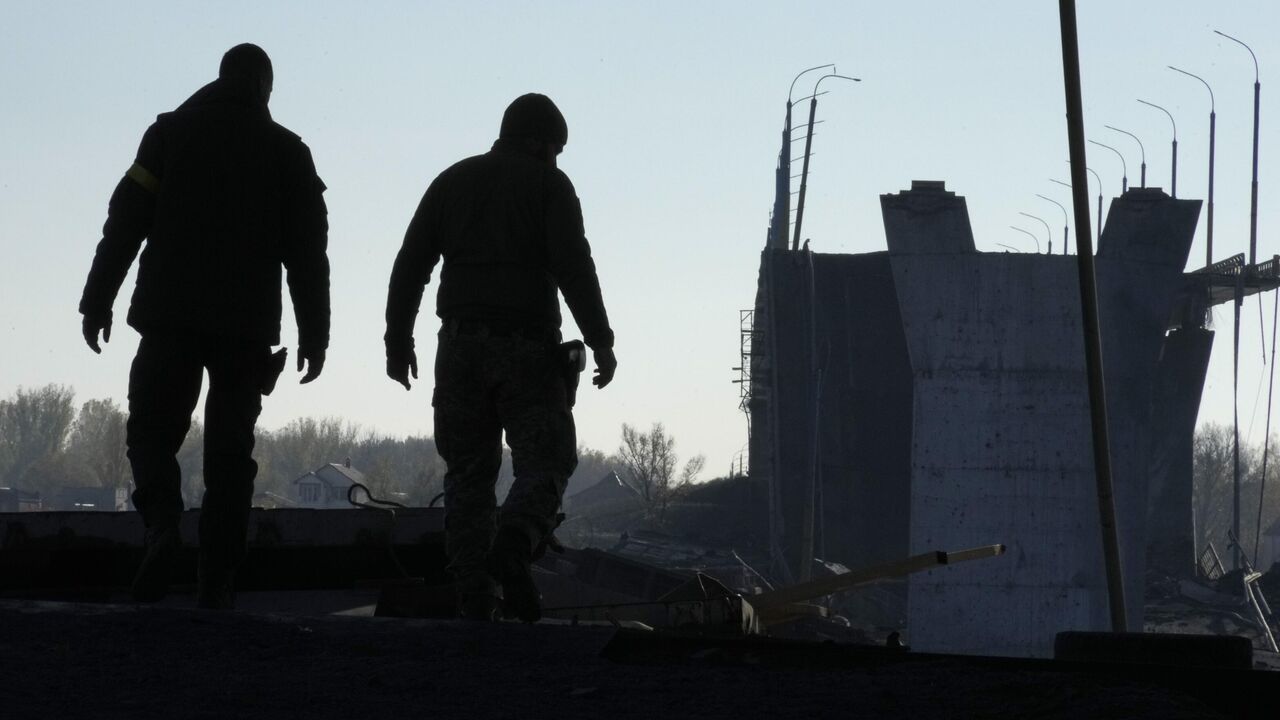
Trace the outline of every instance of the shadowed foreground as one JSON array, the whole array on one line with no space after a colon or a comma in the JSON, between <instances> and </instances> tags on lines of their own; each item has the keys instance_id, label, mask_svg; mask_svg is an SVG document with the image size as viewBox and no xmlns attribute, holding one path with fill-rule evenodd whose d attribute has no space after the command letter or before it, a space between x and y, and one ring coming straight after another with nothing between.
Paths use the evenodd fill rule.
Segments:
<instances>
[{"instance_id":1,"label":"shadowed foreground","mask_svg":"<svg viewBox=\"0 0 1280 720\"><path fill-rule=\"evenodd\" d=\"M668 666L613 663L600 655L615 633L611 628L342 617L313 617L211 612L185 609L0 601L0 703L6 717L115 718L173 717L309 718L429 716L433 717L628 718L679 717L722 718L770 717L1055 718L1225 718L1186 695L1144 682L1073 673L984 666L954 657L855 669L771 669L749 662L728 666L706 659Z\"/></svg>"}]
</instances>

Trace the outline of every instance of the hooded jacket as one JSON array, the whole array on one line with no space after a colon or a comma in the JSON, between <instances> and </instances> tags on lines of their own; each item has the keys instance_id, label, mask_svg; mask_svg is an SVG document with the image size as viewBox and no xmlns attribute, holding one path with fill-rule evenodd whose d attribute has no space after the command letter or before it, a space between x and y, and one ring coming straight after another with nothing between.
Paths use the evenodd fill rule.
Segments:
<instances>
[{"instance_id":1,"label":"hooded jacket","mask_svg":"<svg viewBox=\"0 0 1280 720\"><path fill-rule=\"evenodd\" d=\"M116 187L80 304L81 314L109 317L118 290L145 239L127 322L141 332L191 332L272 345L280 343L282 264L287 273L302 349L324 349L328 346L330 316L327 212L322 194L325 187L317 175L309 150L299 137L273 121L254 88L220 79L202 88L174 111L160 115L143 136L135 163Z\"/></svg>"},{"instance_id":2,"label":"hooded jacket","mask_svg":"<svg viewBox=\"0 0 1280 720\"><path fill-rule=\"evenodd\" d=\"M440 174L429 186L409 226L391 273L386 313L387 329L385 339L389 352L413 347L412 333L423 292L437 263L443 258L437 301L437 314L443 319L488 321L508 326L557 329L561 326L558 289L591 348L612 348L614 338L603 302L596 269L584 231L580 205L571 181L562 171L527 153L518 141L497 140L490 152L460 161Z\"/></svg>"}]
</instances>

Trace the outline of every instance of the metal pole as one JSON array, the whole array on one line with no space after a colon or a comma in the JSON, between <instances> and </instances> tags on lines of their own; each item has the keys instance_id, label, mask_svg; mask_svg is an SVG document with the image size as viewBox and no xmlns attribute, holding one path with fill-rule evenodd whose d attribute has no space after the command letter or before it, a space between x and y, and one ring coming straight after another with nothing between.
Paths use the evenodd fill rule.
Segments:
<instances>
[{"instance_id":1,"label":"metal pole","mask_svg":"<svg viewBox=\"0 0 1280 720\"><path fill-rule=\"evenodd\" d=\"M1253 134L1252 165L1251 205L1250 228L1250 266L1257 266L1257 227L1258 205L1258 166L1259 144L1260 92L1260 83L1255 80L1254 91L1254 111Z\"/></svg>"},{"instance_id":2,"label":"metal pole","mask_svg":"<svg viewBox=\"0 0 1280 720\"><path fill-rule=\"evenodd\" d=\"M1063 255L1067 254L1069 216L1064 206L1051 198L1041 194L1037 194L1037 197L1048 201L1056 205L1062 210L1064 217ZM1086 180L1085 186L1087 189L1087 178Z\"/></svg>"},{"instance_id":3,"label":"metal pole","mask_svg":"<svg viewBox=\"0 0 1280 720\"><path fill-rule=\"evenodd\" d=\"M1256 265L1258 190L1258 159L1259 137L1260 101L1260 81L1257 58L1251 48L1241 40L1214 29L1214 33L1226 38L1242 46L1251 54L1255 67L1252 164L1251 212L1250 223L1250 246L1249 263L1251 267Z\"/></svg>"},{"instance_id":4,"label":"metal pole","mask_svg":"<svg viewBox=\"0 0 1280 720\"><path fill-rule=\"evenodd\" d=\"M1208 198L1206 267L1213 264L1213 239L1214 217L1214 176L1215 142L1216 111L1211 109L1210 121Z\"/></svg>"},{"instance_id":5,"label":"metal pole","mask_svg":"<svg viewBox=\"0 0 1280 720\"><path fill-rule=\"evenodd\" d=\"M823 80L833 77L859 82L861 78L855 78L832 73L819 78L814 87L814 92L810 102L810 108L800 189L797 204L796 220L792 244L792 250L799 250L799 245L807 186L807 177L809 169L813 131L819 85Z\"/></svg>"},{"instance_id":6,"label":"metal pole","mask_svg":"<svg viewBox=\"0 0 1280 720\"><path fill-rule=\"evenodd\" d=\"M1103 198L1104 194L1100 177L1092 168L1086 167L1086 171L1092 175L1098 187L1097 208L1097 227L1095 231L1095 240L1100 243L1100 238L1103 222L1102 212L1103 206ZM1066 161L1070 164L1070 160Z\"/></svg>"},{"instance_id":7,"label":"metal pole","mask_svg":"<svg viewBox=\"0 0 1280 720\"><path fill-rule=\"evenodd\" d=\"M1102 214L1103 208L1103 200L1104 196L1102 184L1100 177L1097 173L1090 168L1086 167L1087 171L1092 174L1098 186L1097 207L1097 227L1095 231L1095 237L1100 246L1100 237L1103 224L1103 218Z\"/></svg>"},{"instance_id":8,"label":"metal pole","mask_svg":"<svg viewBox=\"0 0 1280 720\"><path fill-rule=\"evenodd\" d=\"M1233 557L1233 569L1239 569L1241 565L1240 560L1239 534L1240 530L1240 457L1239 434L1238 398L1239 362L1239 339L1243 298L1243 271L1236 275L1234 303L1233 368L1233 514L1232 525L1235 538Z\"/></svg>"},{"instance_id":9,"label":"metal pole","mask_svg":"<svg viewBox=\"0 0 1280 720\"><path fill-rule=\"evenodd\" d=\"M810 390L811 432L807 473L808 489L804 501L801 528L801 548L798 571L799 580L803 582L811 579L815 549L815 531L817 508L817 470L819 462L818 447L820 432L819 415L821 384L821 370L816 357L817 349L816 286L812 252L806 245L805 253L808 306L808 340L809 380L813 385Z\"/></svg>"},{"instance_id":10,"label":"metal pole","mask_svg":"<svg viewBox=\"0 0 1280 720\"><path fill-rule=\"evenodd\" d=\"M1127 631L1125 597L1112 482L1105 386L1093 251L1089 228L1085 144L1077 30L1074 0L1059 0L1065 90L1073 191L1073 206L1077 228L1078 268L1087 368L1100 526L1106 571L1111 622L1113 632Z\"/></svg>"},{"instance_id":11,"label":"metal pole","mask_svg":"<svg viewBox=\"0 0 1280 720\"><path fill-rule=\"evenodd\" d=\"M1206 267L1213 264L1214 191L1214 167L1216 112L1216 104L1211 86L1202 78L1194 74L1173 66L1168 66L1170 69L1198 80L1205 86L1209 93L1211 101L1211 107L1209 133L1209 163L1207 229Z\"/></svg>"},{"instance_id":12,"label":"metal pole","mask_svg":"<svg viewBox=\"0 0 1280 720\"><path fill-rule=\"evenodd\" d=\"M788 245L787 235L790 229L790 213L791 209L790 190L791 139L793 127L793 97L795 85L802 76L813 71L826 68L835 68L835 64L826 64L808 68L797 74L789 87L783 135L778 184L778 193L780 197L775 200L775 215L773 230L775 247L785 250ZM782 217L776 217L781 212Z\"/></svg>"},{"instance_id":13,"label":"metal pole","mask_svg":"<svg viewBox=\"0 0 1280 720\"><path fill-rule=\"evenodd\" d=\"M801 233L807 186L807 179L810 161L814 119L816 111L817 96L813 96L810 101L808 128L806 135L805 148L803 159L801 181L798 198L794 231L791 250L795 251L799 249L799 241Z\"/></svg>"},{"instance_id":14,"label":"metal pole","mask_svg":"<svg viewBox=\"0 0 1280 720\"><path fill-rule=\"evenodd\" d=\"M1045 227L1049 245L1049 252L1051 255L1052 251L1051 245L1052 243L1052 237L1051 230L1047 222L1041 218L1025 212L1020 211L1019 214L1036 220L1041 223ZM1036 243L1037 249L1037 253L1039 250L1038 238Z\"/></svg>"},{"instance_id":15,"label":"metal pole","mask_svg":"<svg viewBox=\"0 0 1280 720\"><path fill-rule=\"evenodd\" d=\"M1146 170L1145 153L1145 149L1140 139L1134 134L1110 125L1105 125L1106 128L1127 135L1135 140L1138 144L1140 148L1141 158L1140 187L1145 189L1145 176Z\"/></svg>"},{"instance_id":16,"label":"metal pole","mask_svg":"<svg viewBox=\"0 0 1280 720\"><path fill-rule=\"evenodd\" d=\"M1172 170L1171 185L1171 197L1176 198L1177 158L1177 139L1176 122L1173 116L1168 110L1163 107L1138 98L1138 102L1162 111L1168 116L1173 126L1172 155L1172 159L1171 166Z\"/></svg>"},{"instance_id":17,"label":"metal pole","mask_svg":"<svg viewBox=\"0 0 1280 720\"><path fill-rule=\"evenodd\" d=\"M1100 237L1102 226L1103 196L1101 192L1100 192L1097 199L1097 214L1098 218L1097 240L1100 246Z\"/></svg>"}]
</instances>

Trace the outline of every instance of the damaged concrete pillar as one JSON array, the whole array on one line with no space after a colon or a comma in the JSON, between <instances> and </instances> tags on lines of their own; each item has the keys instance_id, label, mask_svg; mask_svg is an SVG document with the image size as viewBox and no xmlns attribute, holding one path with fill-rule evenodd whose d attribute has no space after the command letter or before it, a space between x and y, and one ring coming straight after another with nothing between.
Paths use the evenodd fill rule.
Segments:
<instances>
[{"instance_id":1,"label":"damaged concrete pillar","mask_svg":"<svg viewBox=\"0 0 1280 720\"><path fill-rule=\"evenodd\" d=\"M1005 543L1010 550L1004 558L918 574L910 580L908 622L912 646L927 651L1048 657L1057 631L1110 629L1094 483L1076 259L1066 256L974 252L964 200L932 185L882 197L886 233L913 376L914 399L911 455L910 552ZM1098 258L1099 289L1119 523L1129 615L1135 629L1141 629L1152 378L1198 214L1199 201L1175 201L1158 192L1131 193L1114 202Z\"/></svg>"},{"instance_id":2,"label":"damaged concrete pillar","mask_svg":"<svg viewBox=\"0 0 1280 720\"><path fill-rule=\"evenodd\" d=\"M1163 574L1175 577L1195 576L1196 560L1199 548L1195 547L1193 461L1195 427L1214 336L1213 330L1191 327L1172 330L1166 337L1158 364L1152 403L1151 422L1152 435L1150 484L1148 493L1147 560L1152 567Z\"/></svg>"}]
</instances>

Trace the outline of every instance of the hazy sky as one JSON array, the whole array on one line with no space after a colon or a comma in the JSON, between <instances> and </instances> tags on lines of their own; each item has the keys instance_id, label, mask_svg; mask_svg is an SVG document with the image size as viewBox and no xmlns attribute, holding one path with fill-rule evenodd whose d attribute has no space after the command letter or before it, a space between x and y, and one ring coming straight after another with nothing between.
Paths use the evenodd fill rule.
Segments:
<instances>
[{"instance_id":1,"label":"hazy sky","mask_svg":"<svg viewBox=\"0 0 1280 720\"><path fill-rule=\"evenodd\" d=\"M1036 192L1069 204L1069 191L1049 179L1069 180L1056 1L784 3L706 2L290 2L59 3L7 0L0 7L0 334L0 394L52 382L73 385L80 399L112 397L123 403L137 334L123 324L133 275L116 303L116 335L98 357L80 339L77 303L113 187L130 163L146 125L212 78L226 48L247 40L265 47L275 63L274 117L306 140L328 187L334 337L323 377L306 388L285 380L266 402L261 425L273 429L298 416L338 416L385 434L432 434L429 372L434 351L434 285L429 287L417 334L423 380L408 393L383 376L383 313L387 277L408 220L428 182L451 162L489 149L508 101L527 91L548 93L567 116L571 137L560 164L577 186L617 339L618 375L608 390L582 389L577 415L581 443L604 450L616 449L621 423L665 422L685 455L706 453L708 477L723 473L746 442L746 424L738 406L738 311L752 305L773 190L773 175L788 86L798 70L831 61L863 83L831 84L819 107L804 232L818 252L864 252L885 248L878 195L908 188L912 179L937 179L967 198L978 248L1032 247L1010 224L1045 233L1023 210L1047 219L1060 249L1063 214ZM1131 184L1138 183L1138 144L1102 126L1129 129L1145 142L1149 185L1168 186L1170 126L1168 117L1135 101L1140 96L1172 110L1179 129L1179 196L1198 199L1206 194L1208 95L1201 84L1164 68L1172 63L1205 77L1215 89L1218 113L1215 260L1247 249L1253 65L1246 50L1211 33L1217 27L1250 43L1259 59L1264 86L1259 255L1273 255L1280 160L1265 128L1280 124L1280 13L1273 2L1080 1L1079 13L1086 133L1126 154ZM1242 324L1241 426L1260 442L1265 394L1257 300L1248 302ZM1225 305L1200 419L1231 420L1230 313ZM1119 190L1121 170L1116 156L1089 145L1088 164L1100 173L1108 198ZM1204 264L1203 221L1189 265ZM284 342L297 342L286 310ZM1269 339L1272 297L1264 305Z\"/></svg>"}]
</instances>

